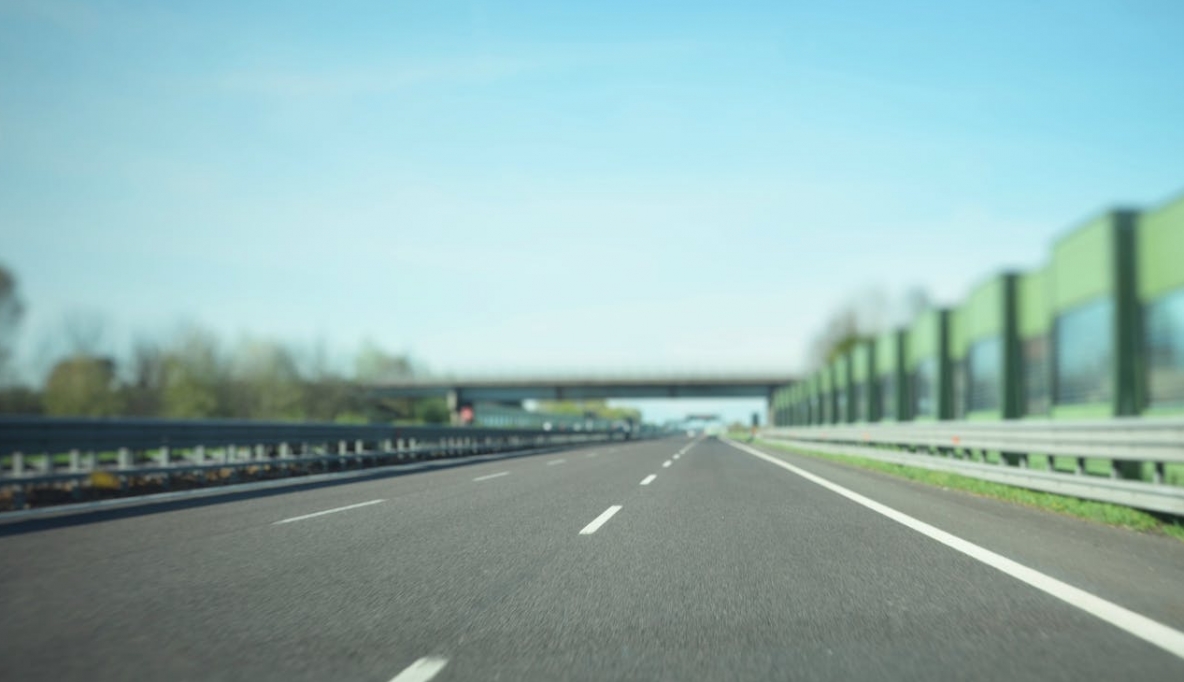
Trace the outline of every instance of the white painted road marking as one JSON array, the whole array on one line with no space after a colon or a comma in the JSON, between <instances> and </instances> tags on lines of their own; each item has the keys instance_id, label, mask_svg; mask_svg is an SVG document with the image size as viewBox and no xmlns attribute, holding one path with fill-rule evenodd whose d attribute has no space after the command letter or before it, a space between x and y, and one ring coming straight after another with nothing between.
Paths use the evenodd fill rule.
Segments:
<instances>
[{"instance_id":1,"label":"white painted road marking","mask_svg":"<svg viewBox=\"0 0 1184 682\"><path fill-rule=\"evenodd\" d=\"M509 475L510 472L503 471L497 473L481 476L473 479L474 482L478 482Z\"/></svg>"},{"instance_id":2,"label":"white painted road marking","mask_svg":"<svg viewBox=\"0 0 1184 682\"><path fill-rule=\"evenodd\" d=\"M273 525L279 525L325 515L377 504L385 501L383 498L341 507L303 515L274 522Z\"/></svg>"},{"instance_id":3,"label":"white painted road marking","mask_svg":"<svg viewBox=\"0 0 1184 682\"><path fill-rule=\"evenodd\" d=\"M649 485L652 481L656 479L656 475L650 474L641 481L639 485Z\"/></svg>"},{"instance_id":4,"label":"white painted road marking","mask_svg":"<svg viewBox=\"0 0 1184 682\"><path fill-rule=\"evenodd\" d=\"M566 460L564 459L555 459L557 460L552 460L547 462L548 467L549 466L561 464L566 462Z\"/></svg>"},{"instance_id":5,"label":"white painted road marking","mask_svg":"<svg viewBox=\"0 0 1184 682\"><path fill-rule=\"evenodd\" d=\"M671 466L672 462L671 460L665 460L667 461L663 462L662 467L666 468Z\"/></svg>"},{"instance_id":6,"label":"white painted road marking","mask_svg":"<svg viewBox=\"0 0 1184 682\"><path fill-rule=\"evenodd\" d=\"M587 453L586 457L591 458L597 456L598 453L596 452L589 452L591 453Z\"/></svg>"},{"instance_id":7,"label":"white painted road marking","mask_svg":"<svg viewBox=\"0 0 1184 682\"><path fill-rule=\"evenodd\" d=\"M1088 613L1108 623L1184 659L1184 633L1028 567L889 507L770 455L735 441L725 440L732 446L785 469L924 535Z\"/></svg>"},{"instance_id":8,"label":"white painted road marking","mask_svg":"<svg viewBox=\"0 0 1184 682\"><path fill-rule=\"evenodd\" d=\"M446 666L448 659L440 657L424 657L419 659L390 680L390 682L428 682Z\"/></svg>"},{"instance_id":9,"label":"white painted road marking","mask_svg":"<svg viewBox=\"0 0 1184 682\"><path fill-rule=\"evenodd\" d=\"M581 530L579 534L586 535L595 533L599 528L616 514L623 507L619 505L612 505L599 516Z\"/></svg>"},{"instance_id":10,"label":"white painted road marking","mask_svg":"<svg viewBox=\"0 0 1184 682\"><path fill-rule=\"evenodd\" d=\"M672 459L676 460L680 457L682 453L675 453L677 454L673 455Z\"/></svg>"}]
</instances>

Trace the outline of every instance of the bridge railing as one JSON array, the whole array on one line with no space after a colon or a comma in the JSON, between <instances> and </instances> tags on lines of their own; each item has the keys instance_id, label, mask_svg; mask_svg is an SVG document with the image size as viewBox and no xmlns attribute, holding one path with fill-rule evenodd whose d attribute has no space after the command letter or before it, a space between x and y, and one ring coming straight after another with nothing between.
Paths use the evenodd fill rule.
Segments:
<instances>
[{"instance_id":1,"label":"bridge railing","mask_svg":"<svg viewBox=\"0 0 1184 682\"><path fill-rule=\"evenodd\" d=\"M173 483L189 486L237 482L247 478L278 477L393 464L401 462L525 450L626 439L627 434L617 431L550 431L526 429L259 422L235 420L0 418L0 508L23 508L30 492L63 500L80 499L96 488L115 488L126 494L131 488L148 482L153 490L168 489Z\"/></svg>"},{"instance_id":2,"label":"bridge railing","mask_svg":"<svg viewBox=\"0 0 1184 682\"><path fill-rule=\"evenodd\" d=\"M1184 515L1184 418L1118 418L1094 421L1015 421L993 422L962 421L855 424L764 429L761 436L802 450L861 457L942 471L1020 487L1124 505L1159 512Z\"/></svg>"}]
</instances>

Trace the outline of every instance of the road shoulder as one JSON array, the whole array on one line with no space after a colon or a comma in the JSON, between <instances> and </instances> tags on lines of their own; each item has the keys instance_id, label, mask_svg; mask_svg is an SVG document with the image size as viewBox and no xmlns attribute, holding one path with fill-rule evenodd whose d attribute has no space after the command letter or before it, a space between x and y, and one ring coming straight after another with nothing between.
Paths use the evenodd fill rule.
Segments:
<instances>
[{"instance_id":1,"label":"road shoulder","mask_svg":"<svg viewBox=\"0 0 1184 682\"><path fill-rule=\"evenodd\" d=\"M1173 538L1130 531L959 491L934 487L885 474L794 453L757 443L756 449L1002 555L1171 626L1184 628L1184 544Z\"/></svg>"}]
</instances>

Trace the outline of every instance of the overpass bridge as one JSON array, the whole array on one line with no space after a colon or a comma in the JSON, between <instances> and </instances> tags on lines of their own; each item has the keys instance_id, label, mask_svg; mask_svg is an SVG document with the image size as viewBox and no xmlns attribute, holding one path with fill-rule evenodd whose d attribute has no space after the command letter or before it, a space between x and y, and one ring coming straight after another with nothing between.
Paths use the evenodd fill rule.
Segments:
<instances>
[{"instance_id":1,"label":"overpass bridge","mask_svg":"<svg viewBox=\"0 0 1184 682\"><path fill-rule=\"evenodd\" d=\"M411 378L401 381L369 385L369 389L374 396L392 398L446 396L455 415L463 406L479 402L520 402L526 400L576 400L646 398L760 398L769 402L776 390L794 384L798 379L793 375L779 370L761 373L636 375L560 375L463 377L457 376Z\"/></svg>"}]
</instances>

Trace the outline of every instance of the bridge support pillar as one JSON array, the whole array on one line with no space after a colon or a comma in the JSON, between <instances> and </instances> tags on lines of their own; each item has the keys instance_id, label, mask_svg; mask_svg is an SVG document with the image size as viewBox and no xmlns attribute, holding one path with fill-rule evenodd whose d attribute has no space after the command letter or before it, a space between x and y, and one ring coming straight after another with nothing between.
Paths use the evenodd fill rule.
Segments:
<instances>
[{"instance_id":1,"label":"bridge support pillar","mask_svg":"<svg viewBox=\"0 0 1184 682\"><path fill-rule=\"evenodd\" d=\"M461 424L461 420L459 411L460 405L460 398L459 391L454 389L447 392L446 399L450 417L450 425L457 426Z\"/></svg>"}]
</instances>

